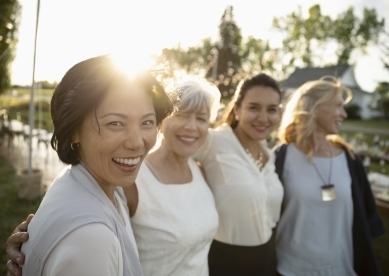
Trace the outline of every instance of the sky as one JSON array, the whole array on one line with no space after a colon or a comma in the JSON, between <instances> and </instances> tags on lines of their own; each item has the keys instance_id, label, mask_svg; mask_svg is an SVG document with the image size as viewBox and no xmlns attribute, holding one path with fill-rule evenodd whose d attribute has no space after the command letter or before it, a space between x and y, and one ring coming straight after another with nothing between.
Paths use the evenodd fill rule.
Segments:
<instances>
[{"instance_id":1,"label":"sky","mask_svg":"<svg viewBox=\"0 0 389 276\"><path fill-rule=\"evenodd\" d=\"M257 38L275 40L275 32L271 30L272 18L288 15L300 5L304 13L315 4L320 4L323 13L334 17L352 5L357 15L361 15L364 7L375 8L380 18L387 18L386 29L389 30L389 0L279 0L263 1L241 0L218 0L214 1L204 0L189 1L181 0L145 0L139 1L121 0L41 0L37 44L35 80L59 81L69 68L79 61L102 54L126 55L130 52L136 52L128 66L138 67L141 61L151 54L157 53L163 48L178 45L187 46L198 45L203 38L210 37L217 40L220 18L226 6L230 5L234 7L235 20L242 31L243 38L251 35ZM19 39L16 52L16 57L12 65L12 84L27 85L32 84L34 38L37 7L37 0L18 0L22 6L21 23L19 27ZM366 56L358 53L353 56L357 82L366 91L372 92L379 81L389 81L389 73L383 69L378 47L368 47Z\"/></svg>"}]
</instances>

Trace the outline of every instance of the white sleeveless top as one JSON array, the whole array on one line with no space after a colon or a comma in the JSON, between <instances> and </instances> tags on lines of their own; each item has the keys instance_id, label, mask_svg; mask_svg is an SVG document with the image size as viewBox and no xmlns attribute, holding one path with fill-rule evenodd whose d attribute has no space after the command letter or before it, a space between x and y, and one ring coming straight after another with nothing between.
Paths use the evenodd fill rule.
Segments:
<instances>
[{"instance_id":1,"label":"white sleeveless top","mask_svg":"<svg viewBox=\"0 0 389 276\"><path fill-rule=\"evenodd\" d=\"M192 182L184 184L163 184L158 181L145 163L141 166L136 182L139 196L139 201L135 216L131 217L131 222L138 247L141 265L145 276L154 275L158 276L171 275L191 275L195 276L208 275L208 264L207 259L209 248L217 229L218 223L218 218L212 194L203 177L200 170L194 160L189 159L189 164L192 174Z\"/></svg>"}]
</instances>

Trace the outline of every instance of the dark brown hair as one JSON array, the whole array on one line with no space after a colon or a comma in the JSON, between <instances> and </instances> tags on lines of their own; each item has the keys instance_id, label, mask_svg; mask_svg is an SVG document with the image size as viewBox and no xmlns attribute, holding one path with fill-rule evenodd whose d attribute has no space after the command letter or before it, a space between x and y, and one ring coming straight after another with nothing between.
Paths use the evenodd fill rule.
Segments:
<instances>
[{"instance_id":1,"label":"dark brown hair","mask_svg":"<svg viewBox=\"0 0 389 276\"><path fill-rule=\"evenodd\" d=\"M248 90L249 90L253 87L258 86L268 87L272 88L277 92L278 92L280 96L280 101L282 96L281 90L276 80L264 73L261 73L245 80L239 85L235 94L235 98L230 102L225 110L223 115L217 125L224 123L226 123L230 125L233 130L237 126L238 122L235 118L234 105L240 107L245 96Z\"/></svg>"},{"instance_id":2,"label":"dark brown hair","mask_svg":"<svg viewBox=\"0 0 389 276\"><path fill-rule=\"evenodd\" d=\"M70 148L73 135L81 125L87 114L97 109L111 87L119 82L125 82L129 77L117 67L114 61L108 56L97 56L78 63L68 70L54 91L50 106L51 116L53 121L54 129L53 135L51 141L51 146L56 150L60 160L64 163L75 165L80 163L78 153ZM156 114L156 119L158 127L165 117L172 112L172 105L163 88L150 71L145 71L134 76L130 80L151 95Z\"/></svg>"}]
</instances>

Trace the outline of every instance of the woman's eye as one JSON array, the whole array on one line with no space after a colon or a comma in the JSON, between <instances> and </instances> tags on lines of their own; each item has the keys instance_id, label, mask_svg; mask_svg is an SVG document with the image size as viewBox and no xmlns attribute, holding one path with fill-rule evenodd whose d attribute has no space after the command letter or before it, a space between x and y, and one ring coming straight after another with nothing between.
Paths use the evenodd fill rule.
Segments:
<instances>
[{"instance_id":1,"label":"woman's eye","mask_svg":"<svg viewBox=\"0 0 389 276\"><path fill-rule=\"evenodd\" d=\"M207 122L207 119L206 119L202 117L199 117L196 119L202 122Z\"/></svg>"},{"instance_id":2,"label":"woman's eye","mask_svg":"<svg viewBox=\"0 0 389 276\"><path fill-rule=\"evenodd\" d=\"M252 106L251 105L250 110L258 110L258 107L254 106Z\"/></svg>"},{"instance_id":3,"label":"woman's eye","mask_svg":"<svg viewBox=\"0 0 389 276\"><path fill-rule=\"evenodd\" d=\"M124 125L120 122L116 121L112 122L110 122L109 125L116 126L122 126Z\"/></svg>"},{"instance_id":4,"label":"woman's eye","mask_svg":"<svg viewBox=\"0 0 389 276\"><path fill-rule=\"evenodd\" d=\"M148 120L146 121L145 122L144 120L143 125L150 126L155 125L155 122L152 120Z\"/></svg>"}]
</instances>

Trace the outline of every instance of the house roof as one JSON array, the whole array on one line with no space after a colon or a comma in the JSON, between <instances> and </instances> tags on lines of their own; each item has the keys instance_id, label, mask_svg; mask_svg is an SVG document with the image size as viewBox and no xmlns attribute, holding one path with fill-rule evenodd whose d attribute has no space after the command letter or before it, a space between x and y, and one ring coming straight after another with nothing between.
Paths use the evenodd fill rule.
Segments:
<instances>
[{"instance_id":1,"label":"house roof","mask_svg":"<svg viewBox=\"0 0 389 276\"><path fill-rule=\"evenodd\" d=\"M308 81L317 80L324 76L329 75L337 77L341 77L349 67L349 65L336 65L338 66L320 67L314 67L298 68L285 80L280 82L281 87L286 88L295 88L299 87L303 84Z\"/></svg>"}]
</instances>

